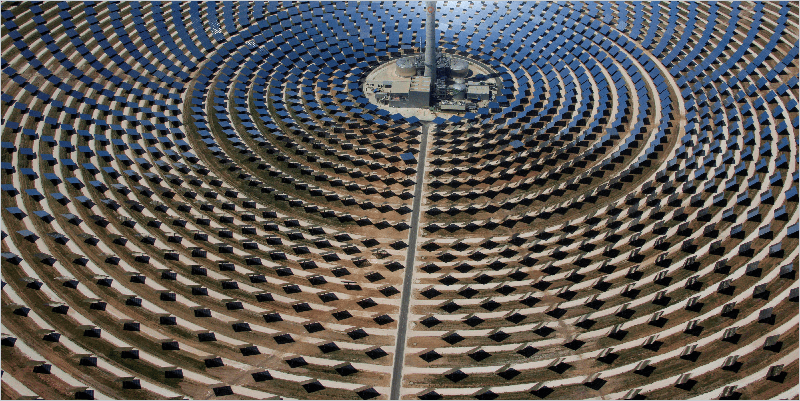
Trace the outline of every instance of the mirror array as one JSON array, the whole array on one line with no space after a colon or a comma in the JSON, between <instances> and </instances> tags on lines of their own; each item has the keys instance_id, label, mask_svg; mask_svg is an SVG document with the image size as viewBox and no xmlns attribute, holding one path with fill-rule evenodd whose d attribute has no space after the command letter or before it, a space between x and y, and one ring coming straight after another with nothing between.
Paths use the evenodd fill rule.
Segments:
<instances>
[{"instance_id":1,"label":"mirror array","mask_svg":"<svg viewBox=\"0 0 800 401\"><path fill-rule=\"evenodd\" d=\"M790 2L559 2L439 2L440 50L485 63L501 78L500 96L484 108L428 123L383 110L367 101L360 84L373 68L418 50L424 12L423 3L333 2L180 3L4 2L2 6L2 398L91 399L247 398L388 399L400 314L409 313L401 396L406 399L760 398L789 397L797 394L798 125L798 6ZM411 226L417 174L424 175L419 226ZM413 267L410 309L401 311L403 276ZM408 246L416 246L416 260L406 261Z\"/></svg>"}]
</instances>

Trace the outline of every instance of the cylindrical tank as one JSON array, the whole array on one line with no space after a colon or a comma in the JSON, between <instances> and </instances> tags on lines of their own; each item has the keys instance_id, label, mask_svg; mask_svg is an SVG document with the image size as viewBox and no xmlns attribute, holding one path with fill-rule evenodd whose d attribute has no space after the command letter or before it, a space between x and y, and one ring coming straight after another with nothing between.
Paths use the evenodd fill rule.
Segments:
<instances>
[{"instance_id":1,"label":"cylindrical tank","mask_svg":"<svg viewBox=\"0 0 800 401\"><path fill-rule=\"evenodd\" d=\"M456 100L465 100L467 88L465 84L461 83L456 83L451 85L451 87L453 95L453 99Z\"/></svg>"},{"instance_id":2,"label":"cylindrical tank","mask_svg":"<svg viewBox=\"0 0 800 401\"><path fill-rule=\"evenodd\" d=\"M458 59L454 58L451 63L451 77L466 77L469 73L469 65L466 60Z\"/></svg>"},{"instance_id":3,"label":"cylindrical tank","mask_svg":"<svg viewBox=\"0 0 800 401\"><path fill-rule=\"evenodd\" d=\"M407 58L402 58L396 61L396 74L401 77L411 77L415 75L417 71L416 64L414 57L405 57Z\"/></svg>"}]
</instances>

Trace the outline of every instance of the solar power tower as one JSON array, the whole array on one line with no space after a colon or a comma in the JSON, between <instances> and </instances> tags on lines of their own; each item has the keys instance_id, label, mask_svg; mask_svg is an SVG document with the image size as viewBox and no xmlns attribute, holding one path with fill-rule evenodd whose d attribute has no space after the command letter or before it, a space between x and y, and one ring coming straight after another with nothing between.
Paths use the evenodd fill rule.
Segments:
<instances>
[{"instance_id":1,"label":"solar power tower","mask_svg":"<svg viewBox=\"0 0 800 401\"><path fill-rule=\"evenodd\" d=\"M436 41L435 24L436 14L435 16L436 5L436 1L428 1L427 6L426 23L425 27L426 31L426 38L425 59L424 63L425 67L424 76L429 77L433 84L436 80Z\"/></svg>"}]
</instances>

